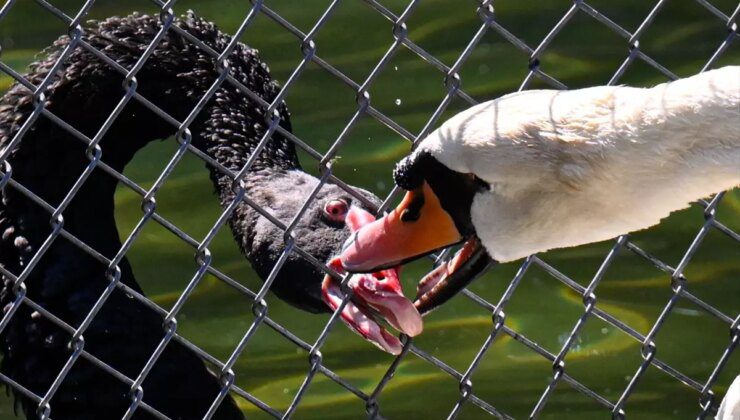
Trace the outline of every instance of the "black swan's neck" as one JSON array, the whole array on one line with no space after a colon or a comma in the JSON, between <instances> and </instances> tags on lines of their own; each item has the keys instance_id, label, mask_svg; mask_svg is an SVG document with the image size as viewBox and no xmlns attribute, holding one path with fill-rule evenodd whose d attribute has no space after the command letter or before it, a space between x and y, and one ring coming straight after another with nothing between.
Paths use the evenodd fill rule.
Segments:
<instances>
[{"instance_id":1,"label":"black swan's neck","mask_svg":"<svg viewBox=\"0 0 740 420\"><path fill-rule=\"evenodd\" d=\"M183 121L218 77L213 57L170 29L137 75L137 92L178 120ZM79 46L70 56L46 94L48 110L92 138L124 95L123 75ZM214 158L221 165L235 174L242 169L269 125L265 112L243 93L232 87L218 90L189 127L193 145ZM84 144L65 133L52 122L41 117L11 156L15 178L54 206L60 202L88 162L83 154ZM176 132L176 128L136 101L131 99L102 139L103 161L120 172L142 146L153 140L166 138ZM116 251L104 248L116 243L110 235L114 234L112 199L116 180L96 169L64 213L66 229L76 230L107 214L110 219L100 223L98 232L80 232L82 236L108 253ZM108 19L86 32L86 41L126 68L131 68L160 28L160 22L154 18L138 16ZM271 102L279 89L254 51L239 43L229 57L229 66L234 77L267 102ZM251 185L276 172L300 168L292 142L275 133L251 167L249 181ZM33 99L29 91L22 87L15 87L4 97L4 105L0 112L0 129L6 143L33 108ZM189 16L174 23L218 51L222 51L231 40L205 21ZM60 38L44 60L31 66L30 82L37 84L44 79L69 40ZM226 204L233 197L231 177L210 166L211 176L222 202ZM278 109L283 127L290 129L287 111L282 104ZM24 161L44 162L44 165L15 165ZM40 223L48 223L48 215L40 215ZM233 232L241 237L245 232Z\"/></svg>"},{"instance_id":2,"label":"black swan's neck","mask_svg":"<svg viewBox=\"0 0 740 420\"><path fill-rule=\"evenodd\" d=\"M212 57L170 28L136 76L136 92L178 120L184 121L218 76ZM74 49L46 91L46 109L92 139L124 95L123 75L82 47ZM58 206L90 162L85 153L86 145L42 115L9 155L13 179L53 206ZM28 297L76 328L84 319L106 285L105 267L65 240L57 239L27 278ZM236 88L225 85L214 94L188 128L192 134L192 145L215 159L218 164L237 174L244 166L269 126L263 109ZM134 379L161 337L162 316L132 304L125 294L116 289L85 333L87 350ZM51 323L32 315L28 307L22 307L2 334L3 361L0 370L42 396L67 358L66 344L69 338ZM217 389L217 382L198 359L177 343L171 343L145 383L145 401L155 401L172 417L202 412L213 401L199 394ZM121 244L115 224L113 197L118 180L96 167L64 211L64 229L110 259L119 251ZM3 191L0 206L0 264L18 275L50 233L50 213L10 186ZM133 98L101 139L102 161L120 173L137 152L149 142L174 135L177 129ZM146 16L131 16L98 22L85 32L84 40L127 69L132 68L162 26L158 19ZM122 403L118 397L126 392L106 383L102 373L81 369L81 373L61 388L52 404L53 417L94 416ZM274 100L279 89L255 51L239 43L228 58L231 75L268 103ZM250 167L246 188L253 188L279 174L300 168L292 143L276 133ZM33 111L33 95L28 89L17 85L4 95L0 104L0 149L7 145ZM189 15L173 23L216 51L223 51L231 40L208 22ZM69 40L63 38L47 51L47 57L31 66L27 79L36 86L46 77ZM234 195L231 177L210 166L211 177L223 205L229 203ZM232 231L241 245L249 235L255 211L241 210L245 222L231 223ZM194 389L174 398L166 394L167 383L194 382ZM141 291L125 258L120 262L121 281L136 290ZM225 418L240 418L234 402L226 398L219 413ZM7 307L14 297L9 279L4 279L0 305ZM286 107L282 104L277 108L283 128L290 129ZM96 399L86 402L77 398L87 392L98 392ZM25 412L33 414L35 407L31 401L21 398Z\"/></svg>"}]
</instances>

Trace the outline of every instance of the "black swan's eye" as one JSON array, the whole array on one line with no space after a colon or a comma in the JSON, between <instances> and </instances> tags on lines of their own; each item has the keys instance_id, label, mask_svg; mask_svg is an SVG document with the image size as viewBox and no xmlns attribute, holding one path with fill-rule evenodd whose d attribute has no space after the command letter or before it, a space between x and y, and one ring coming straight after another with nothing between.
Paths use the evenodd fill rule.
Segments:
<instances>
[{"instance_id":1,"label":"black swan's eye","mask_svg":"<svg viewBox=\"0 0 740 420\"><path fill-rule=\"evenodd\" d=\"M335 199L326 203L324 207L324 214L327 219L332 222L337 223L343 223L347 214L348 210L348 205L346 201L339 199Z\"/></svg>"}]
</instances>

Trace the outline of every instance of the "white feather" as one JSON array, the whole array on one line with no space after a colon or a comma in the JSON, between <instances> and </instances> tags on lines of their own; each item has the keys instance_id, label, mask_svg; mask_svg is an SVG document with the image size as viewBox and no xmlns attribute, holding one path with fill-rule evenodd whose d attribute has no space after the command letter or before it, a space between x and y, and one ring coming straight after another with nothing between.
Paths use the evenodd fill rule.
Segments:
<instances>
[{"instance_id":1,"label":"white feather","mask_svg":"<svg viewBox=\"0 0 740 420\"><path fill-rule=\"evenodd\" d=\"M715 419L718 420L740 420L740 375L735 378L722 401Z\"/></svg>"},{"instance_id":2,"label":"white feather","mask_svg":"<svg viewBox=\"0 0 740 420\"><path fill-rule=\"evenodd\" d=\"M456 171L475 174L491 185L491 191L476 195L471 210L472 220L477 233L492 257L503 263L550 249L574 246L604 240L654 225L671 212L685 207L691 202L740 184L740 66L730 66L648 89L627 87L597 87L568 91L541 90L515 93L473 107L453 117L424 139L417 151L427 150L443 164Z\"/></svg>"}]
</instances>

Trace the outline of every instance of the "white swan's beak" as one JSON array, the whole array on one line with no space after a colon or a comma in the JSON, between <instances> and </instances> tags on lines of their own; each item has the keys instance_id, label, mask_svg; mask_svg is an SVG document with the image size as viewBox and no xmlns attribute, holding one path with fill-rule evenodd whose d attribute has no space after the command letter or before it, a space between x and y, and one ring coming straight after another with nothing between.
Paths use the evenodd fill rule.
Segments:
<instances>
[{"instance_id":1,"label":"white swan's beak","mask_svg":"<svg viewBox=\"0 0 740 420\"><path fill-rule=\"evenodd\" d=\"M369 272L398 265L412 260L444 247L460 242L463 238L450 215L441 207L439 199L425 182L419 189L408 192L398 207L382 218L364 226L349 238L340 256L341 261L345 269L350 272Z\"/></svg>"},{"instance_id":2,"label":"white swan's beak","mask_svg":"<svg viewBox=\"0 0 740 420\"><path fill-rule=\"evenodd\" d=\"M417 284L417 296L414 304L421 314L426 314L441 305L461 291L488 268L497 262L490 258L477 237L473 235L472 239L467 240L460 250L448 261L440 265L429 273Z\"/></svg>"},{"instance_id":3,"label":"white swan's beak","mask_svg":"<svg viewBox=\"0 0 740 420\"><path fill-rule=\"evenodd\" d=\"M442 207L438 198L425 181L419 189L408 192L398 207L382 218L361 227L346 243L340 257L343 267L350 272L368 272L396 266L464 240L451 217ZM428 313L457 294L494 262L488 255L477 236L473 235L467 239L464 245L450 261L434 269L421 280L418 286L415 305L421 314Z\"/></svg>"}]
</instances>

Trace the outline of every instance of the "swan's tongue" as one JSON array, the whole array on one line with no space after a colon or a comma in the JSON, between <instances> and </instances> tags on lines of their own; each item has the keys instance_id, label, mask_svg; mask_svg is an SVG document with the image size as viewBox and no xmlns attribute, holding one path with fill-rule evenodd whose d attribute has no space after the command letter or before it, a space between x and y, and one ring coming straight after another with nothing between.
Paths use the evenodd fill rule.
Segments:
<instances>
[{"instance_id":1,"label":"swan's tongue","mask_svg":"<svg viewBox=\"0 0 740 420\"><path fill-rule=\"evenodd\" d=\"M369 275L354 275L348 283L354 293L354 299L374 310L394 328L410 336L415 336L422 332L423 326L421 316L411 301L402 294L398 276L399 268L393 268Z\"/></svg>"},{"instance_id":2,"label":"swan's tongue","mask_svg":"<svg viewBox=\"0 0 740 420\"><path fill-rule=\"evenodd\" d=\"M402 347L400 340L386 331L375 319L370 309L362 305L358 305L353 301L360 300L356 294L344 307L340 314L341 318L347 325L364 338L376 345L383 350L393 354L400 354ZM339 282L330 276L326 276L322 285L322 291L323 299L333 311L338 308L345 296L340 289ZM354 281L358 276L354 276L347 285L354 291L359 290L358 285L363 281Z\"/></svg>"},{"instance_id":3,"label":"swan's tongue","mask_svg":"<svg viewBox=\"0 0 740 420\"><path fill-rule=\"evenodd\" d=\"M346 285L354 292L351 299L344 307L340 315L342 320L357 333L383 350L393 354L400 354L402 345L399 339L387 331L376 319L381 318L388 322L392 327L410 336L419 335L423 326L421 316L411 301L402 294L397 267L370 274L353 274ZM341 305L344 295L340 288L339 281L327 275L322 284L322 298L334 311ZM347 216L347 224L353 232L363 225L371 222L376 219L369 213L353 207ZM328 263L335 271L344 274L345 272L337 256Z\"/></svg>"}]
</instances>

